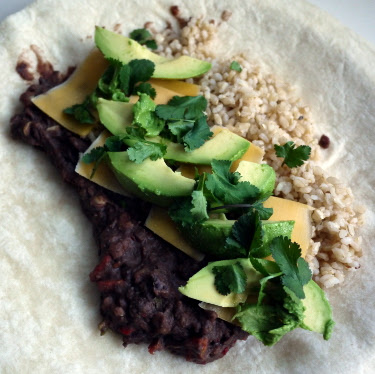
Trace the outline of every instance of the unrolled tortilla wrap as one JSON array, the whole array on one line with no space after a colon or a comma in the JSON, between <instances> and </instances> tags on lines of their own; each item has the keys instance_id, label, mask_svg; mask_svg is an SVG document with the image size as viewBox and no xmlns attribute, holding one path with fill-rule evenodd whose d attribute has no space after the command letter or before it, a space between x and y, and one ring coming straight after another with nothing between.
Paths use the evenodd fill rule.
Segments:
<instances>
[{"instance_id":1,"label":"unrolled tortilla wrap","mask_svg":"<svg viewBox=\"0 0 375 374\"><path fill-rule=\"evenodd\" d=\"M179 1L63 1L41 0L3 22L0 27L0 90L1 94L0 109L1 134L0 139L1 172L0 233L0 301L0 365L2 373L151 373L155 372L202 373L234 372L239 373L371 373L375 371L375 328L374 267L375 175L372 164L375 157L375 71L375 51L373 47L324 13L303 1L198 1L183 4ZM332 141L322 165L350 184L357 199L367 206L366 224L362 231L364 256L361 269L347 276L345 283L327 291L337 324L332 338L327 343L318 335L299 329L287 335L273 348L266 347L251 337L245 342L238 342L225 358L201 367L165 352L149 355L146 346L130 346L123 350L120 337L110 334L100 337L97 328L99 320L98 293L87 277L97 262L97 252L88 220L82 215L75 192L62 183L60 177L44 156L30 147L11 140L9 136L9 120L19 106L18 98L28 85L14 70L20 54L30 58L30 45L36 45L56 69L63 71L83 60L93 45L92 35L96 24L110 28L119 23L124 34L151 20L157 29L164 27L166 20L171 20L169 5L180 5L191 15L218 19L225 8L233 13L228 22L222 26L219 43L213 47L223 56L240 51L265 64L278 76L295 85L304 101L310 106L315 120Z\"/></svg>"}]
</instances>

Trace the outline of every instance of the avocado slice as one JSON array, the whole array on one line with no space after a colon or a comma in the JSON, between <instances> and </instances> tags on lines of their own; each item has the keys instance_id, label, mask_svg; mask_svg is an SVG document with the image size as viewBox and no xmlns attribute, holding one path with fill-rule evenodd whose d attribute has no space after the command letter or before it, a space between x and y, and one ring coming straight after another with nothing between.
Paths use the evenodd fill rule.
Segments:
<instances>
[{"instance_id":1,"label":"avocado slice","mask_svg":"<svg viewBox=\"0 0 375 374\"><path fill-rule=\"evenodd\" d=\"M156 54L152 52L135 41L122 35L110 31L100 27L96 27L95 34L95 42L97 46L107 59L109 58L118 60L124 63L127 63L135 59L145 59L150 60L155 63L155 70L152 76L155 78L176 79L184 79L198 76L207 72L211 67L211 63L186 56L182 56L171 60Z\"/></svg>"},{"instance_id":2,"label":"avocado slice","mask_svg":"<svg viewBox=\"0 0 375 374\"><path fill-rule=\"evenodd\" d=\"M126 127L131 125L134 117L133 112L133 104L123 102L108 100L102 98L98 98L97 108L99 116L101 122L112 134L117 136L126 133Z\"/></svg>"},{"instance_id":3,"label":"avocado slice","mask_svg":"<svg viewBox=\"0 0 375 374\"><path fill-rule=\"evenodd\" d=\"M236 171L240 173L242 177L241 177L240 181L247 181L259 188L261 192L260 198L264 198L269 197L272 193L274 189L276 179L276 175L274 169L270 166L266 164L260 164L248 161L241 161Z\"/></svg>"},{"instance_id":4,"label":"avocado slice","mask_svg":"<svg viewBox=\"0 0 375 374\"><path fill-rule=\"evenodd\" d=\"M144 160L140 165L130 160L126 151L124 152L108 152L109 164L119 182L125 190L145 200L156 204L156 205L166 207L170 205L180 197L190 196L195 185L195 181L184 177L179 174L172 171L165 163L163 159L159 159L155 161L148 159Z\"/></svg>"},{"instance_id":5,"label":"avocado slice","mask_svg":"<svg viewBox=\"0 0 375 374\"><path fill-rule=\"evenodd\" d=\"M251 264L250 260L246 258L238 258L240 259L235 259L212 262L191 277L185 286L179 287L179 291L186 296L198 300L223 307L234 307L241 303L245 302L251 292L253 287L259 285L259 280L264 276L256 271ZM246 290L240 294L231 293L225 296L218 292L214 284L215 277L211 269L216 266L222 266L235 264L240 262L247 276L247 281Z\"/></svg>"},{"instance_id":6,"label":"avocado slice","mask_svg":"<svg viewBox=\"0 0 375 374\"><path fill-rule=\"evenodd\" d=\"M235 134L227 129L223 129L223 130L207 141L200 147L190 152L185 152L183 145L174 143L169 143L167 147L167 153L163 158L184 163L188 163L202 165L210 165L213 159L234 161L241 157L247 150L251 144L249 141Z\"/></svg>"},{"instance_id":7,"label":"avocado slice","mask_svg":"<svg viewBox=\"0 0 375 374\"><path fill-rule=\"evenodd\" d=\"M332 318L332 310L323 290L312 280L304 286L305 298L301 300L305 308L304 319L301 327L305 329L323 334L324 339L327 340L330 338L334 324L335 324Z\"/></svg>"},{"instance_id":8,"label":"avocado slice","mask_svg":"<svg viewBox=\"0 0 375 374\"><path fill-rule=\"evenodd\" d=\"M227 238L230 234L233 224L237 221L233 220L213 219L208 219L206 222L191 225L179 226L178 228L184 237L195 249L219 259L224 259L243 256L246 255L239 250L237 254L232 252L228 253L224 248ZM259 240L262 240L260 247L257 247L257 251L265 248L270 243L272 239L278 236L286 236L290 238L294 225L294 221L261 221L261 226L263 233L263 237L260 236L260 230L255 233L255 237L258 235Z\"/></svg>"}]
</instances>

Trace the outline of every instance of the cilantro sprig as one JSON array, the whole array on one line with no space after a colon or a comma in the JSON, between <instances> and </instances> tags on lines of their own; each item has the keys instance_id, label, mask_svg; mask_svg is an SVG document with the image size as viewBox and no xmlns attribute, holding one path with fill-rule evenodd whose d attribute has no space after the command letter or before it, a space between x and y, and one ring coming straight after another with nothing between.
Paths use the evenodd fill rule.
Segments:
<instances>
[{"instance_id":1,"label":"cilantro sprig","mask_svg":"<svg viewBox=\"0 0 375 374\"><path fill-rule=\"evenodd\" d=\"M228 265L218 266L213 267L212 270L215 276L215 286L219 293L223 295L227 295L232 292L238 294L244 292L246 288L246 274L240 262L236 262L238 263Z\"/></svg>"},{"instance_id":2,"label":"cilantro sprig","mask_svg":"<svg viewBox=\"0 0 375 374\"><path fill-rule=\"evenodd\" d=\"M266 345L272 345L279 341L286 333L298 327L303 326L304 314L304 307L301 301L305 296L303 288L311 279L311 272L306 262L301 256L301 251L298 244L292 242L289 238L280 236L273 239L271 243L271 253L276 262L253 257L250 250L249 257L254 269L265 276L260 279L258 291L254 288L253 295L258 297L257 303L246 303L239 304L233 319L240 323L241 327ZM217 291L224 296L230 293L240 293L245 291L247 282L246 274L238 263L228 265L216 266L211 270L215 276L214 283ZM245 220L236 227L232 236L236 238L236 243L241 242L243 246L249 246L248 238L244 243L246 227Z\"/></svg>"},{"instance_id":3,"label":"cilantro sprig","mask_svg":"<svg viewBox=\"0 0 375 374\"><path fill-rule=\"evenodd\" d=\"M211 163L212 173L203 173L198 176L196 186L191 197L188 197L171 206L169 210L170 217L179 225L184 226L202 222L208 218L210 211L216 207L221 207L241 202L249 205L253 209L259 199L260 191L257 187L247 182L240 182L241 175L237 172L234 173L230 172L231 162L226 160L213 160Z\"/></svg>"},{"instance_id":4,"label":"cilantro sprig","mask_svg":"<svg viewBox=\"0 0 375 374\"><path fill-rule=\"evenodd\" d=\"M303 145L296 147L293 141L289 141L282 146L278 145L274 145L274 148L278 157L284 158L282 165L286 165L291 168L297 167L303 165L303 163L309 159L311 152L311 147Z\"/></svg>"},{"instance_id":5,"label":"cilantro sprig","mask_svg":"<svg viewBox=\"0 0 375 374\"><path fill-rule=\"evenodd\" d=\"M166 124L170 132L169 137L172 140L184 145L185 151L189 152L200 147L213 135L207 123L207 118L204 113L207 106L207 100L202 96L187 96L183 97L175 96L166 104L156 106L155 112L158 117L166 121Z\"/></svg>"},{"instance_id":6,"label":"cilantro sprig","mask_svg":"<svg viewBox=\"0 0 375 374\"><path fill-rule=\"evenodd\" d=\"M240 64L236 61L232 61L230 65L230 69L233 70L237 71L238 72L242 72L242 68Z\"/></svg>"},{"instance_id":7,"label":"cilantro sprig","mask_svg":"<svg viewBox=\"0 0 375 374\"><path fill-rule=\"evenodd\" d=\"M95 123L95 118L93 114L93 110L95 106L92 100L92 97L88 96L84 101L84 102L80 104L76 104L70 107L65 108L63 111L64 113L72 116L79 122L83 124L91 124Z\"/></svg>"},{"instance_id":8,"label":"cilantro sprig","mask_svg":"<svg viewBox=\"0 0 375 374\"><path fill-rule=\"evenodd\" d=\"M137 29L133 30L130 34L130 38L138 42L139 44L144 45L149 48L153 50L157 49L157 45L151 34L147 29L143 28L141 29Z\"/></svg>"},{"instance_id":9,"label":"cilantro sprig","mask_svg":"<svg viewBox=\"0 0 375 374\"><path fill-rule=\"evenodd\" d=\"M301 250L298 244L285 237L275 237L270 244L270 249L273 257L283 274L281 277L282 284L293 292L300 299L306 298L302 287L311 280L312 274L306 261L301 256Z\"/></svg>"},{"instance_id":10,"label":"cilantro sprig","mask_svg":"<svg viewBox=\"0 0 375 374\"><path fill-rule=\"evenodd\" d=\"M90 177L92 179L102 161L104 161L107 154L107 152L116 152L121 150L123 146L122 141L117 137L110 137L106 139L104 146L102 146L93 148L91 151L83 155L82 162L89 164L94 163L94 165Z\"/></svg>"},{"instance_id":11,"label":"cilantro sprig","mask_svg":"<svg viewBox=\"0 0 375 374\"><path fill-rule=\"evenodd\" d=\"M95 121L94 112L98 98L103 98L111 100L125 102L129 101L129 96L141 93L148 94L151 98L155 98L156 92L154 88L147 82L151 77L155 69L155 65L152 61L143 59L130 61L127 65L117 60L109 59L109 66L99 80L96 88L93 93L86 98L83 103L76 104L63 110L65 113L72 116L81 123L93 124Z\"/></svg>"}]
</instances>

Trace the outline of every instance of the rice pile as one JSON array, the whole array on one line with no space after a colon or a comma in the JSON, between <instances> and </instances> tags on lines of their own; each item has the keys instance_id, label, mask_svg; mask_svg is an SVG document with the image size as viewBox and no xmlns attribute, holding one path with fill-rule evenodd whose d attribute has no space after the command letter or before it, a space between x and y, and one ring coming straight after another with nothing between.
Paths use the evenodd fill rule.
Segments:
<instances>
[{"instance_id":1,"label":"rice pile","mask_svg":"<svg viewBox=\"0 0 375 374\"><path fill-rule=\"evenodd\" d=\"M177 33L170 27L155 36L159 48L158 53L166 56L175 57L184 54L211 61L214 65L210 72L194 82L201 86L201 91L209 103L207 112L209 123L224 126L248 139L265 150L264 161L276 169L277 179L274 195L307 204L315 208L312 214L313 232L309 253L306 258L313 273L315 281L328 288L343 282L346 272L360 267L359 260L362 254L361 247L361 237L356 233L363 222L363 207L354 208L354 199L351 189L339 180L327 174L319 165L319 150L318 140L320 136L314 133L315 128L310 110L294 95L291 87L269 73L264 66L257 66L244 56L234 56L228 60L220 60L210 52L209 45L215 41L219 31L219 24L212 21L206 22L199 19L193 19ZM290 169L286 166L281 166L283 160L275 156L274 144L283 144L291 140L298 145L306 144L312 148L312 153L309 161L299 168ZM233 60L238 61L243 70L239 72L230 69L230 64ZM226 20L231 15L225 11L221 19Z\"/></svg>"}]
</instances>

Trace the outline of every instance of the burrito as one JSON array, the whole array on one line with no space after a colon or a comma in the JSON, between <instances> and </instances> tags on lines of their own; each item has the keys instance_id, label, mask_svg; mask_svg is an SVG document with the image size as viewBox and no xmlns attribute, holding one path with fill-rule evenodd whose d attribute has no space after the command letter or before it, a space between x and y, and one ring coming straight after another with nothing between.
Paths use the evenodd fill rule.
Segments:
<instances>
[{"instance_id":1,"label":"burrito","mask_svg":"<svg viewBox=\"0 0 375 374\"><path fill-rule=\"evenodd\" d=\"M374 335L371 266L374 262L370 244L373 221L372 176L368 166L372 153L372 132L369 126L375 117L372 62L375 58L373 48L305 2L287 2L280 6L265 2L202 4L180 5L147 1L137 4L114 4L89 1L79 5L68 2L51 12L56 2L43 0L5 21L1 26L4 65L2 115L3 182L2 217L3 259L2 264L3 335L2 366L4 372L36 371L41 372L146 372L161 370L181 372L231 370L242 372L298 372L319 367L320 372L370 372L375 366L373 340ZM208 103L204 114L209 125L217 125L250 142L264 153L263 160L276 171L275 196L312 206L311 240L304 255L315 281L325 288L333 310L336 327L330 340L324 341L320 335L299 329L291 331L272 347L265 347L235 324L224 321L219 310L213 311L182 295L178 288L207 263L197 253L187 256L144 227L150 207L149 202L126 196L111 188L99 186L75 171L80 156L86 152L98 132L76 133L64 128L37 108L37 98L71 77L73 66L80 66L93 48L93 32L95 24L124 35L145 25L155 44L158 62L186 56L208 62L212 67L184 83L197 88ZM289 168L273 146L289 142L311 147L310 160L296 168ZM45 151L47 156L9 138L9 121L13 136ZM157 97L163 96L157 88L160 82L153 82ZM73 100L64 117L72 115ZM125 352L122 348L118 334L122 335ZM185 147L196 147L194 143L184 143ZM52 106L60 105L55 97ZM17 102L21 94L22 108Z\"/></svg>"}]
</instances>

